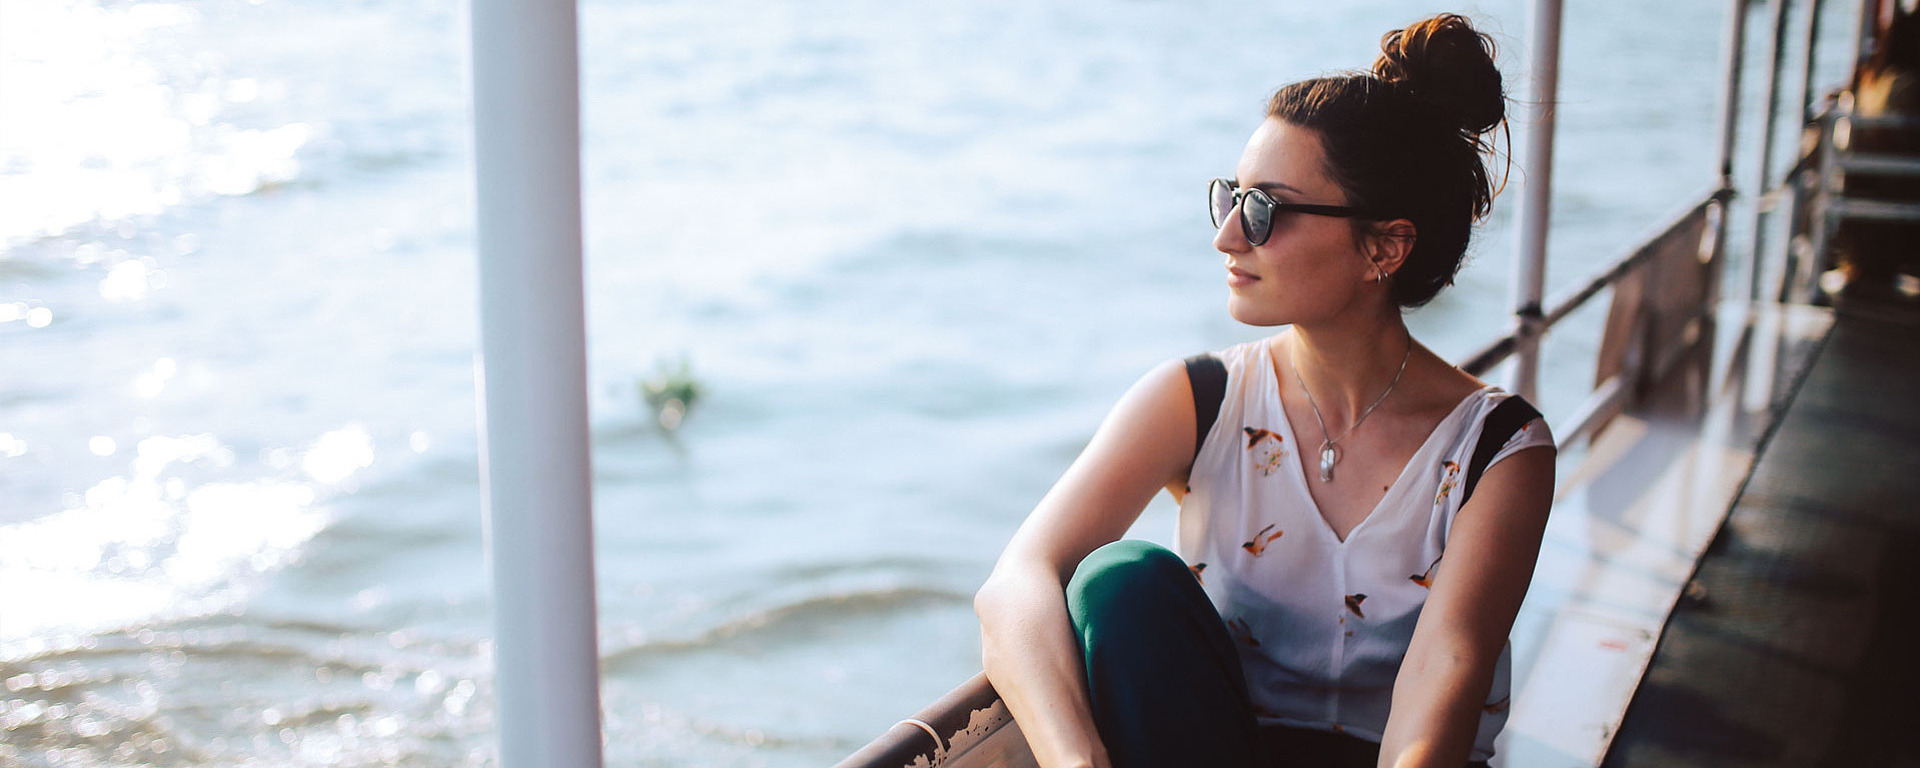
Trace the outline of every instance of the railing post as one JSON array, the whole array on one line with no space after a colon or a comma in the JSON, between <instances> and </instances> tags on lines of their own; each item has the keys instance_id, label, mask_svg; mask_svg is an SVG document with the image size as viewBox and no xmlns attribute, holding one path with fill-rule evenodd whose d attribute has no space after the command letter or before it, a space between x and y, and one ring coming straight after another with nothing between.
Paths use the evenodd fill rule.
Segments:
<instances>
[{"instance_id":1,"label":"railing post","mask_svg":"<svg viewBox=\"0 0 1920 768\"><path fill-rule=\"evenodd\" d=\"M473 0L471 17L479 257L481 474L485 545L492 587L498 767L505 768L598 768L602 760L591 513L581 224L577 28L575 0Z\"/></svg>"},{"instance_id":2,"label":"railing post","mask_svg":"<svg viewBox=\"0 0 1920 768\"><path fill-rule=\"evenodd\" d=\"M1516 338L1515 360L1508 389L1538 403L1537 391L1546 259L1551 205L1551 184L1562 8L1562 0L1533 0L1528 16L1530 76L1526 114L1523 192L1512 283L1512 303L1515 308Z\"/></svg>"},{"instance_id":3,"label":"railing post","mask_svg":"<svg viewBox=\"0 0 1920 768\"><path fill-rule=\"evenodd\" d=\"M1769 0L1771 43L1766 56L1769 76L1756 166L1752 245L1750 251L1750 274L1749 299L1758 301L1762 296L1762 262L1766 247L1767 197L1773 185L1772 162L1780 99L1779 94L1783 59L1782 52L1786 39L1787 0Z\"/></svg>"},{"instance_id":4,"label":"railing post","mask_svg":"<svg viewBox=\"0 0 1920 768\"><path fill-rule=\"evenodd\" d=\"M1857 77L1865 70L1865 65L1870 57L1875 53L1875 36L1883 9L1887 0L1861 0L1858 21L1854 43L1853 72L1848 84L1850 89L1858 87Z\"/></svg>"},{"instance_id":5,"label":"railing post","mask_svg":"<svg viewBox=\"0 0 1920 768\"><path fill-rule=\"evenodd\" d=\"M1744 63L1745 19L1748 0L1730 0L1728 31L1723 58L1723 83L1721 112L1719 124L1720 140L1717 166L1721 191L1731 193L1737 189L1733 168L1741 103L1740 93ZM1722 196L1717 215L1714 219L1713 246L1709 256L1712 262L1707 300L1701 311L1705 316L1713 314L1720 297L1721 281L1725 272L1733 198L1731 194Z\"/></svg>"},{"instance_id":6,"label":"railing post","mask_svg":"<svg viewBox=\"0 0 1920 768\"><path fill-rule=\"evenodd\" d=\"M1724 85L1720 123L1719 167L1722 188L1733 189L1735 185L1733 166L1741 99L1740 92L1744 63L1745 13L1748 0L1731 0L1728 44L1723 54Z\"/></svg>"},{"instance_id":7,"label":"railing post","mask_svg":"<svg viewBox=\"0 0 1920 768\"><path fill-rule=\"evenodd\" d=\"M1813 228L1811 246L1812 259L1824 260L1837 229L1837 222L1833 210L1835 188L1839 173L1839 157L1835 141L1837 132L1851 127L1843 127L1843 121L1847 121L1851 112L1851 95L1843 94L1840 101L1819 117L1820 140L1818 144L1819 159L1813 172L1816 178L1810 226ZM1826 265L1817 261L1812 266L1805 298L1810 298L1817 293L1822 268Z\"/></svg>"},{"instance_id":8,"label":"railing post","mask_svg":"<svg viewBox=\"0 0 1920 768\"><path fill-rule=\"evenodd\" d=\"M1800 90L1801 120L1802 125L1812 122L1819 111L1814 106L1814 94L1820 21L1825 0L1805 0L1805 17L1804 23L1805 35L1803 51L1805 56L1802 86Z\"/></svg>"},{"instance_id":9,"label":"railing post","mask_svg":"<svg viewBox=\"0 0 1920 768\"><path fill-rule=\"evenodd\" d=\"M1801 293L1802 286L1812 284L1808 276L1817 277L1819 252L1811 250L1818 235L1809 235L1803 228L1802 206L1804 200L1811 198L1815 201L1806 205L1809 223L1817 229L1819 225L1812 221L1813 215L1820 207L1816 191L1807 190L1807 173L1818 175L1796 152L1794 171L1783 180L1784 198L1780 207L1789 218L1784 276L1776 298L1784 302ZM1814 95L1820 24L1823 0L1802 0L1804 37L1802 41L1803 63L1798 97L1799 109L1799 125L1803 136L1807 126L1815 121ZM1828 135L1823 125L1815 125L1818 137L1823 143Z\"/></svg>"}]
</instances>

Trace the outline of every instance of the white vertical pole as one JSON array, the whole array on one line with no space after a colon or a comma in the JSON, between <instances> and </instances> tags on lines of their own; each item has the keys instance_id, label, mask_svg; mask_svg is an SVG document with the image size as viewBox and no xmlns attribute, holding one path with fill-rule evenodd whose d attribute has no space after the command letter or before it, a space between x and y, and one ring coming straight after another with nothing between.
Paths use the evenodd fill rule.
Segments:
<instances>
[{"instance_id":1,"label":"white vertical pole","mask_svg":"<svg viewBox=\"0 0 1920 768\"><path fill-rule=\"evenodd\" d=\"M1717 166L1721 190L1730 192L1735 190L1734 161L1741 101L1741 87L1744 58L1747 0L1730 0L1727 46L1723 54L1723 86L1720 121L1720 140ZM1730 211L1731 197L1721 203L1715 225L1712 276L1709 283L1711 295L1700 311L1707 316L1713 314L1720 297L1720 284L1725 268L1731 217Z\"/></svg>"},{"instance_id":2,"label":"white vertical pole","mask_svg":"<svg viewBox=\"0 0 1920 768\"><path fill-rule=\"evenodd\" d=\"M1812 122L1818 111L1815 107L1815 94L1818 42L1821 26L1820 21L1824 4L1824 0L1803 0L1804 24L1805 35L1803 48L1804 56L1803 62L1804 66L1800 91L1801 121L1803 125Z\"/></svg>"},{"instance_id":3,"label":"white vertical pole","mask_svg":"<svg viewBox=\"0 0 1920 768\"><path fill-rule=\"evenodd\" d=\"M1857 78L1868 58L1874 54L1877 48L1876 33L1886 0L1861 0L1854 49L1853 74ZM1857 87L1859 83L1850 79L1849 87Z\"/></svg>"},{"instance_id":4,"label":"white vertical pole","mask_svg":"<svg viewBox=\"0 0 1920 768\"><path fill-rule=\"evenodd\" d=\"M1518 341L1509 390L1536 402L1545 271L1551 200L1551 181L1562 7L1562 0L1534 0L1528 15L1530 50L1530 78L1526 116L1523 190L1512 285L1512 300L1518 326Z\"/></svg>"},{"instance_id":5,"label":"white vertical pole","mask_svg":"<svg viewBox=\"0 0 1920 768\"><path fill-rule=\"evenodd\" d=\"M1724 87L1720 125L1719 168L1722 186L1731 190L1734 186L1733 166L1741 99L1740 95L1744 58L1747 0L1730 0L1730 24L1728 46L1724 54Z\"/></svg>"},{"instance_id":6,"label":"white vertical pole","mask_svg":"<svg viewBox=\"0 0 1920 768\"><path fill-rule=\"evenodd\" d=\"M1762 263L1767 248L1766 235L1768 220L1765 199L1773 187L1772 162L1779 109L1783 56L1786 39L1787 0L1769 0L1770 46L1766 53L1768 80L1756 167L1752 246L1750 252L1750 299L1759 301L1763 295Z\"/></svg>"},{"instance_id":7,"label":"white vertical pole","mask_svg":"<svg viewBox=\"0 0 1920 768\"><path fill-rule=\"evenodd\" d=\"M1816 188L1823 180L1823 169L1831 166L1809 166L1783 180L1787 192L1784 208L1788 213L1788 270L1776 299L1784 302L1811 296L1822 269L1823 253L1813 246L1824 241L1819 235L1825 216L1825 205L1818 188L1809 191L1806 178L1816 179ZM1801 128L1814 124L1819 138L1813 151L1829 145L1831 122L1815 125L1817 114L1815 92L1823 0L1803 0L1803 68L1798 96ZM1803 225L1797 213L1805 203L1809 222Z\"/></svg>"},{"instance_id":8,"label":"white vertical pole","mask_svg":"<svg viewBox=\"0 0 1920 768\"><path fill-rule=\"evenodd\" d=\"M577 26L574 0L472 0L473 67L480 273L482 476L486 547L492 582L499 760L501 768L597 768L602 763L591 514L581 227Z\"/></svg>"}]
</instances>

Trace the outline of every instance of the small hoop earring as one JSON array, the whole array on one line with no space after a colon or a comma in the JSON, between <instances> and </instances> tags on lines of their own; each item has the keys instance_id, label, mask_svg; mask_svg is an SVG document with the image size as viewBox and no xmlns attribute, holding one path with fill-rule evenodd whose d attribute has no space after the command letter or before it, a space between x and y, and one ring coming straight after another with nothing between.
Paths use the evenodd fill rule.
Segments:
<instances>
[{"instance_id":1,"label":"small hoop earring","mask_svg":"<svg viewBox=\"0 0 1920 768\"><path fill-rule=\"evenodd\" d=\"M1376 273L1374 281L1376 283L1382 283L1387 279L1388 274L1383 268L1376 265Z\"/></svg>"}]
</instances>

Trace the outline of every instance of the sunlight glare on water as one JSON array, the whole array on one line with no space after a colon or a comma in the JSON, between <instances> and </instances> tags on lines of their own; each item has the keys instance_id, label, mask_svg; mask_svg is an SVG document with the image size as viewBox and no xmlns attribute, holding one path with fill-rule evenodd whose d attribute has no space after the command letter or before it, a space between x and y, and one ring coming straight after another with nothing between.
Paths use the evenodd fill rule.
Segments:
<instances>
[{"instance_id":1,"label":"sunlight glare on water","mask_svg":"<svg viewBox=\"0 0 1920 768\"><path fill-rule=\"evenodd\" d=\"M231 464L231 452L210 435L144 438L136 447L129 474L104 479L84 492L84 505L0 529L0 583L7 583L10 595L0 630L0 658L43 645L51 636L78 636L182 611L201 612L233 604L248 585L243 577L279 568L321 527L324 515L313 509L314 491L301 484L213 482L191 487L168 474L177 464Z\"/></svg>"},{"instance_id":2,"label":"sunlight glare on water","mask_svg":"<svg viewBox=\"0 0 1920 768\"><path fill-rule=\"evenodd\" d=\"M294 179L300 174L296 153L312 136L307 125L291 124L265 130L237 129L214 120L227 103L250 103L263 95L256 79L227 81L211 73L188 79L161 70L143 53L153 49L156 39L196 21L196 9L184 3L137 3L105 6L86 0L8 0L0 3L0 49L6 52L6 66L0 68L0 86L9 115L35 117L0 121L0 208L0 244L59 233L79 223L161 213L169 206L210 194L245 194L264 184Z\"/></svg>"},{"instance_id":3,"label":"sunlight glare on water","mask_svg":"<svg viewBox=\"0 0 1920 768\"><path fill-rule=\"evenodd\" d=\"M304 455L301 461L302 469L316 481L329 484L342 482L360 470L372 466L375 458L373 440L364 428L358 425L350 425L322 435Z\"/></svg>"}]
</instances>

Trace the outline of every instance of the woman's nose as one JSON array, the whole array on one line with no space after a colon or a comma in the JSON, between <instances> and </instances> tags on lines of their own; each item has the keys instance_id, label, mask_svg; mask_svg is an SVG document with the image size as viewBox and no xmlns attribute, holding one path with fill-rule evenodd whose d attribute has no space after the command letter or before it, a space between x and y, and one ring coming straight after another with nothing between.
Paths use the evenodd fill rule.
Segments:
<instances>
[{"instance_id":1,"label":"woman's nose","mask_svg":"<svg viewBox=\"0 0 1920 768\"><path fill-rule=\"evenodd\" d=\"M1240 216L1240 207L1237 203L1223 218L1223 222L1217 231L1213 243L1216 250L1227 253L1242 253L1250 248Z\"/></svg>"}]
</instances>

